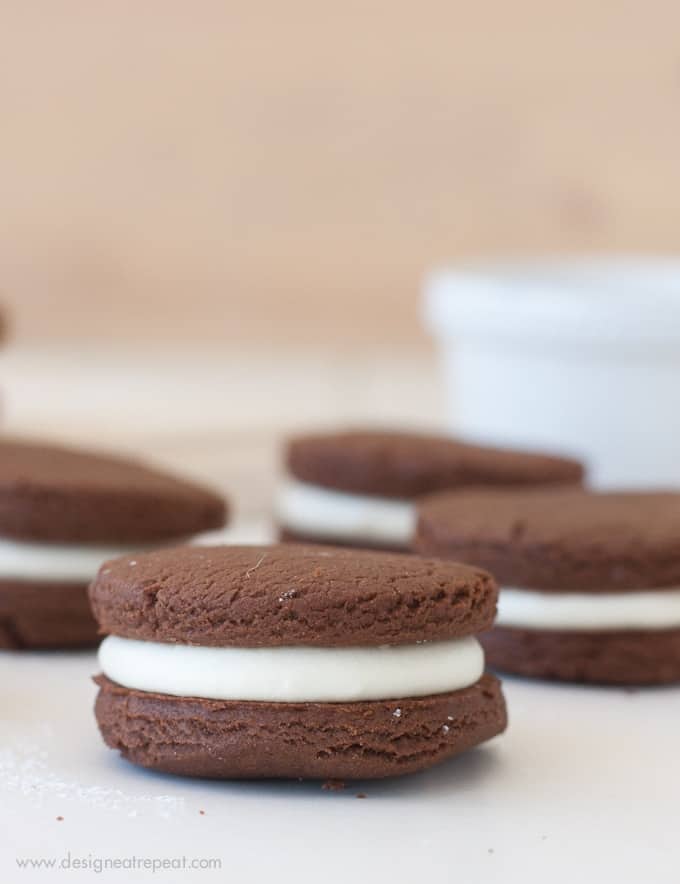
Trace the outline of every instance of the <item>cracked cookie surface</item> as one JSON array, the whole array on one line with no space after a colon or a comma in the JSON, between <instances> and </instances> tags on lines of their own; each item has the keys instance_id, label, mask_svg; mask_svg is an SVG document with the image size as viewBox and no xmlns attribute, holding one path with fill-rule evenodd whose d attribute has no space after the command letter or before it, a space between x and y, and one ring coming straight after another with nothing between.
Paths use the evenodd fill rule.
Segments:
<instances>
[{"instance_id":1,"label":"cracked cookie surface","mask_svg":"<svg viewBox=\"0 0 680 884\"><path fill-rule=\"evenodd\" d=\"M313 545L282 544L269 546L180 547L117 559L104 564L90 590L91 603L102 630L128 638L215 646L268 647L291 645L340 646L400 644L473 635L488 628L495 617L497 589L491 576L479 568L403 554L388 554Z\"/></svg>"}]
</instances>

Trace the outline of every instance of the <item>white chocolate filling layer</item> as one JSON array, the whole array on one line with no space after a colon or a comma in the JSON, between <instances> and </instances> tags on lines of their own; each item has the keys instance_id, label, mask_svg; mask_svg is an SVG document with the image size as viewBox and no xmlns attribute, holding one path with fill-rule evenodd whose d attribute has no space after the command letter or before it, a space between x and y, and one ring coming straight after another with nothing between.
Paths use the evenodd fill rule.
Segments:
<instances>
[{"instance_id":1,"label":"white chocolate filling layer","mask_svg":"<svg viewBox=\"0 0 680 884\"><path fill-rule=\"evenodd\" d=\"M422 696L460 690L477 682L484 672L484 653L474 637L397 646L342 648L305 647L242 648L194 646L143 641L110 636L101 643L98 662L108 678L127 688L176 696L228 700L283 702L349 702Z\"/></svg>"},{"instance_id":2,"label":"white chocolate filling layer","mask_svg":"<svg viewBox=\"0 0 680 884\"><path fill-rule=\"evenodd\" d=\"M400 548L409 546L413 537L416 519L414 506L410 501L384 498L343 492L300 482L289 477L280 488L276 504L278 523L287 529L317 539L327 539L335 541L374 543Z\"/></svg>"},{"instance_id":3,"label":"white chocolate filling layer","mask_svg":"<svg viewBox=\"0 0 680 884\"><path fill-rule=\"evenodd\" d=\"M106 560L130 554L132 548L142 552L140 547L131 542L128 546L102 545L53 544L17 541L4 538L0 540L0 579L51 582L89 582L95 577L100 566Z\"/></svg>"},{"instance_id":4,"label":"white chocolate filling layer","mask_svg":"<svg viewBox=\"0 0 680 884\"><path fill-rule=\"evenodd\" d=\"M495 625L518 628L575 631L653 630L680 628L680 589L675 588L615 593L544 592L515 588L501 588Z\"/></svg>"}]
</instances>

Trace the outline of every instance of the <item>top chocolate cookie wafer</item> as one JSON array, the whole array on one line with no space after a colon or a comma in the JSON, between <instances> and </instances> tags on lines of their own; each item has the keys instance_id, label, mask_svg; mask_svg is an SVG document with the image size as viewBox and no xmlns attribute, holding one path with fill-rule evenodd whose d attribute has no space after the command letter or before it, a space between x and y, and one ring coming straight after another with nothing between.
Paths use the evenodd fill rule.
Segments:
<instances>
[{"instance_id":1,"label":"top chocolate cookie wafer","mask_svg":"<svg viewBox=\"0 0 680 884\"><path fill-rule=\"evenodd\" d=\"M147 542L187 536L223 526L226 514L224 500L209 490L147 466L134 460L29 441L7 439L0 441L0 536L19 540L73 543L108 543Z\"/></svg>"},{"instance_id":2,"label":"top chocolate cookie wafer","mask_svg":"<svg viewBox=\"0 0 680 884\"><path fill-rule=\"evenodd\" d=\"M416 549L423 554L448 557L473 563L490 570L502 586L562 591L606 592L680 586L680 493L599 493L573 488L525 490L475 490L437 494L419 502Z\"/></svg>"},{"instance_id":3,"label":"top chocolate cookie wafer","mask_svg":"<svg viewBox=\"0 0 680 884\"><path fill-rule=\"evenodd\" d=\"M497 588L492 578L482 570L455 563L424 559L406 554L385 554L318 546L285 544L268 546L180 547L120 558L104 564L89 591L92 608L102 631L127 638L212 646L270 647L292 645L326 646L394 645L472 635L490 627L496 612Z\"/></svg>"},{"instance_id":4,"label":"top chocolate cookie wafer","mask_svg":"<svg viewBox=\"0 0 680 884\"><path fill-rule=\"evenodd\" d=\"M299 436L288 443L286 463L289 472L300 481L333 489L392 498L414 498L434 491L457 487L479 485L511 485L579 483L584 476L581 463L566 458L478 446L448 437L410 433L379 431L348 431L344 432Z\"/></svg>"}]
</instances>

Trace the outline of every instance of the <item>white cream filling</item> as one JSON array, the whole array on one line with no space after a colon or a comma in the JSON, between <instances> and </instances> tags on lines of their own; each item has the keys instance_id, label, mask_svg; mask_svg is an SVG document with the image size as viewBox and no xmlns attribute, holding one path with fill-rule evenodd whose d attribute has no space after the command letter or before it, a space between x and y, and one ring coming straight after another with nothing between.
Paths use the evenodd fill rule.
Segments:
<instances>
[{"instance_id":1,"label":"white cream filling","mask_svg":"<svg viewBox=\"0 0 680 884\"><path fill-rule=\"evenodd\" d=\"M54 544L18 541L0 538L0 579L41 581L46 582L88 582L95 577L100 566L106 560L130 554L131 550L142 551L141 546L131 543L126 546L110 545L98 545ZM145 545L142 549L152 549L150 545Z\"/></svg>"},{"instance_id":2,"label":"white cream filling","mask_svg":"<svg viewBox=\"0 0 680 884\"><path fill-rule=\"evenodd\" d=\"M108 678L127 688L185 697L199 697L213 699L282 702L347 702L424 696L463 689L478 681L484 672L484 654L478 641L473 637L398 646L329 648L300 646L264 648L212 647L160 643L109 636L101 643L98 662Z\"/></svg>"},{"instance_id":3,"label":"white cream filling","mask_svg":"<svg viewBox=\"0 0 680 884\"><path fill-rule=\"evenodd\" d=\"M278 522L285 528L314 538L353 542L357 541L382 544L397 547L408 547L414 535L416 518L414 504L409 501L342 492L304 483L288 478L279 489L276 505Z\"/></svg>"},{"instance_id":4,"label":"white cream filling","mask_svg":"<svg viewBox=\"0 0 680 884\"><path fill-rule=\"evenodd\" d=\"M496 625L532 629L588 631L627 630L660 630L680 627L680 588L657 589L634 592L609 593L545 592L515 588L501 588Z\"/></svg>"}]
</instances>

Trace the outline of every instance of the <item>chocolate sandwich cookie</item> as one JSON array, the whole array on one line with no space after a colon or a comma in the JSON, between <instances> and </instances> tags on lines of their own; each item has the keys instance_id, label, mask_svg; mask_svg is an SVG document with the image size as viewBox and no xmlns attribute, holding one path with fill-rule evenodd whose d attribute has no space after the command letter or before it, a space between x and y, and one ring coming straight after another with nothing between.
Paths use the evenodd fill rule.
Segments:
<instances>
[{"instance_id":1,"label":"chocolate sandwich cookie","mask_svg":"<svg viewBox=\"0 0 680 884\"><path fill-rule=\"evenodd\" d=\"M0 648L53 648L93 644L97 639L97 625L88 606L87 587L103 561L131 550L182 541L194 534L222 526L226 510L222 499L210 491L128 459L33 442L7 439L0 441Z\"/></svg>"},{"instance_id":2,"label":"chocolate sandwich cookie","mask_svg":"<svg viewBox=\"0 0 680 884\"><path fill-rule=\"evenodd\" d=\"M504 730L507 716L498 680L484 671L484 655L474 634L491 626L495 612L497 589L491 577L480 569L404 555L285 544L260 547L181 547L105 563L90 590L93 611L107 637L100 648L101 674L95 714L105 742L133 763L171 773L216 778L357 778L390 776L418 771L482 742Z\"/></svg>"},{"instance_id":3,"label":"chocolate sandwich cookie","mask_svg":"<svg viewBox=\"0 0 680 884\"><path fill-rule=\"evenodd\" d=\"M422 553L461 558L489 569L501 585L498 617L493 630L481 637L489 664L507 672L570 681L631 685L660 684L680 681L680 493L597 493L574 489L545 489L530 491L479 491L436 495L423 501L419 508L416 548Z\"/></svg>"},{"instance_id":4,"label":"chocolate sandwich cookie","mask_svg":"<svg viewBox=\"0 0 680 884\"><path fill-rule=\"evenodd\" d=\"M288 442L286 457L286 477L277 499L277 517L282 539L321 542L373 548L408 549L412 542L415 524L414 499L439 490L476 485L502 486L581 483L584 468L578 463L564 458L484 447L445 437L399 432L371 431L351 431L297 437Z\"/></svg>"}]
</instances>

